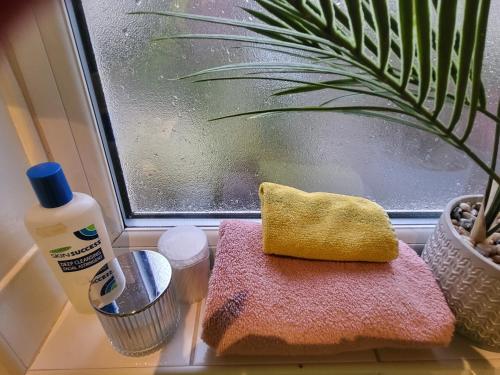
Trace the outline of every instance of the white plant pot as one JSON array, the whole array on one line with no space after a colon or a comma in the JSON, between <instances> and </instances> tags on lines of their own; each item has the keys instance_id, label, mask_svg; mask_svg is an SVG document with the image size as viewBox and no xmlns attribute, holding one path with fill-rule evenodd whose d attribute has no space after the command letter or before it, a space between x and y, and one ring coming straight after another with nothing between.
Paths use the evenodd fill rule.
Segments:
<instances>
[{"instance_id":1,"label":"white plant pot","mask_svg":"<svg viewBox=\"0 0 500 375\"><path fill-rule=\"evenodd\" d=\"M484 257L460 236L455 230L451 222L450 215L451 210L458 204L465 201L474 202L481 202L482 196L462 196L449 202L422 253L422 258L431 268L457 321L457 331L471 340L481 347L495 351L500 352L500 265L496 264L489 258Z\"/></svg>"}]
</instances>

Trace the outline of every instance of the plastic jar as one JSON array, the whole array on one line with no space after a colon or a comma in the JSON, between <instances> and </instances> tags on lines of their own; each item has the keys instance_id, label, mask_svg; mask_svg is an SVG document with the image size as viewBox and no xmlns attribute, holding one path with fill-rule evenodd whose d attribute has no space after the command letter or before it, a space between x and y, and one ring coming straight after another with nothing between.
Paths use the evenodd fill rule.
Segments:
<instances>
[{"instance_id":1,"label":"plastic jar","mask_svg":"<svg viewBox=\"0 0 500 375\"><path fill-rule=\"evenodd\" d=\"M210 267L209 250L207 237L204 231L194 226L179 226L168 230L160 237L158 244L158 249L169 261L172 267L173 272L173 276L177 297L181 302L192 303L202 300L207 295Z\"/></svg>"}]
</instances>

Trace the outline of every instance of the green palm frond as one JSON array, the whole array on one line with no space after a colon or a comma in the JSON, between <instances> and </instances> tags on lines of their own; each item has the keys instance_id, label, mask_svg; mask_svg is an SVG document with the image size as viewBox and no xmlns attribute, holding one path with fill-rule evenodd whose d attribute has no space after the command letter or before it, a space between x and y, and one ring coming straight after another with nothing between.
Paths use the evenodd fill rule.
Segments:
<instances>
[{"instance_id":1,"label":"green palm frond","mask_svg":"<svg viewBox=\"0 0 500 375\"><path fill-rule=\"evenodd\" d=\"M495 171L500 121L500 109L495 115L487 110L485 92L481 77L490 0L463 0L463 6L458 6L458 0L398 0L396 9L391 8L388 0L344 0L342 4L332 0L254 0L263 10L242 8L258 21L253 22L174 12L137 12L133 13L172 17L243 28L254 33L250 35L222 34L183 34L166 36L155 40L178 39L207 39L237 42L244 48L258 48L282 53L299 58L300 62L254 62L226 65L204 69L181 78L202 82L222 80L267 80L282 81L293 85L276 92L272 95L294 95L299 93L324 91L332 94L331 99L314 106L275 108L226 115L218 119L242 116L258 116L286 112L338 112L379 118L432 133L469 156L490 178L488 194L495 183L500 185L500 177ZM497 124L492 161L486 162L467 144L479 112ZM338 103L340 90L342 98L357 95L382 99L387 105L343 105ZM493 211L486 213L487 229L491 229L500 208L500 192L489 205ZM282 74L307 73L308 77L316 74L322 76L321 80L296 80Z\"/></svg>"}]
</instances>

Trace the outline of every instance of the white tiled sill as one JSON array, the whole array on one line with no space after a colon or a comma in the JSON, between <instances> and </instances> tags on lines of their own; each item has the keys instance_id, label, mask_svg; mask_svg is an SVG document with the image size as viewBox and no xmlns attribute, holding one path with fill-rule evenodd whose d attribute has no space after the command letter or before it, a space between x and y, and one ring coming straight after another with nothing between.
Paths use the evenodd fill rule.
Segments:
<instances>
[{"instance_id":1,"label":"white tiled sill","mask_svg":"<svg viewBox=\"0 0 500 375\"><path fill-rule=\"evenodd\" d=\"M78 314L68 303L28 372L28 375L156 375L176 373L247 374L281 374L285 373L318 374L457 374L500 374L500 353L495 353L476 348L462 338L456 337L449 348L419 349L383 349L345 353L328 357L216 357L213 352L200 338L200 323L204 308L203 303L182 307L183 320L171 341L160 351L144 357L133 358L120 355L109 344L96 316Z\"/></svg>"}]
</instances>

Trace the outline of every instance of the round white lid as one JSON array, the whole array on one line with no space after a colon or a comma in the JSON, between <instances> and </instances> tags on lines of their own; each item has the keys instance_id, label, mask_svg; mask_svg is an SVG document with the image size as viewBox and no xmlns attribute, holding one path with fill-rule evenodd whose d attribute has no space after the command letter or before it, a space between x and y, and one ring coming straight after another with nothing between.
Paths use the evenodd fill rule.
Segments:
<instances>
[{"instance_id":1,"label":"round white lid","mask_svg":"<svg viewBox=\"0 0 500 375\"><path fill-rule=\"evenodd\" d=\"M161 235L158 244L158 249L171 263L173 267L185 267L195 264L209 256L208 247L208 242L207 237L204 231L194 226L189 226L179 226L169 229Z\"/></svg>"}]
</instances>

